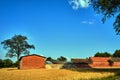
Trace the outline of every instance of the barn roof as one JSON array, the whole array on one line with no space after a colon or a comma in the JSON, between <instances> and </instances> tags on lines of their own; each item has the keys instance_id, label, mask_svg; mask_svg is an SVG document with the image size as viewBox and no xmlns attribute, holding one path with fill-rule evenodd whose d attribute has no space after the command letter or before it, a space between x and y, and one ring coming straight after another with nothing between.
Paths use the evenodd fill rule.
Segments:
<instances>
[{"instance_id":1,"label":"barn roof","mask_svg":"<svg viewBox=\"0 0 120 80\"><path fill-rule=\"evenodd\" d=\"M83 59L77 58L73 58L70 60L74 63L90 63L89 59Z\"/></svg>"},{"instance_id":2,"label":"barn roof","mask_svg":"<svg viewBox=\"0 0 120 80\"><path fill-rule=\"evenodd\" d=\"M36 54L33 54L29 55L20 57L19 61L24 57L35 56L46 58L46 57Z\"/></svg>"},{"instance_id":3,"label":"barn roof","mask_svg":"<svg viewBox=\"0 0 120 80\"><path fill-rule=\"evenodd\" d=\"M114 62L120 62L120 58L112 58L110 59Z\"/></svg>"},{"instance_id":4,"label":"barn roof","mask_svg":"<svg viewBox=\"0 0 120 80\"><path fill-rule=\"evenodd\" d=\"M106 57L90 57L90 60L94 62L105 62L111 59L112 58Z\"/></svg>"}]
</instances>

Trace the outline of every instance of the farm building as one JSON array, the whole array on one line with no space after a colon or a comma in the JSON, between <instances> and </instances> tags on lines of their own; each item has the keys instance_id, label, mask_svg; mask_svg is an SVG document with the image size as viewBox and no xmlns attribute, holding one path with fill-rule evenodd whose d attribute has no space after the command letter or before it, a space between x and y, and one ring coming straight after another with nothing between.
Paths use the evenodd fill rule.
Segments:
<instances>
[{"instance_id":1,"label":"farm building","mask_svg":"<svg viewBox=\"0 0 120 80\"><path fill-rule=\"evenodd\" d=\"M71 62L78 68L82 68L80 67L85 68L89 68L87 67L92 68L101 68L114 67L119 67L120 69L120 58L115 58L101 57L91 57L88 59L78 59L80 58L74 59L76 58L72 59L71 58Z\"/></svg>"},{"instance_id":2,"label":"farm building","mask_svg":"<svg viewBox=\"0 0 120 80\"><path fill-rule=\"evenodd\" d=\"M103 57L90 57L89 60L90 58L91 64L90 63L91 67L110 67L109 60L111 60L111 58Z\"/></svg>"},{"instance_id":3,"label":"farm building","mask_svg":"<svg viewBox=\"0 0 120 80\"><path fill-rule=\"evenodd\" d=\"M20 58L20 69L34 69L45 68L45 57L43 56L38 55L34 54L33 55L23 56Z\"/></svg>"},{"instance_id":4,"label":"farm building","mask_svg":"<svg viewBox=\"0 0 120 80\"><path fill-rule=\"evenodd\" d=\"M120 67L120 58L114 58L110 59L113 61L113 66L118 67Z\"/></svg>"},{"instance_id":5,"label":"farm building","mask_svg":"<svg viewBox=\"0 0 120 80\"><path fill-rule=\"evenodd\" d=\"M72 63L78 68L79 67L80 68L84 68L82 67L86 68L89 68L90 66L89 67L90 62L89 59L82 59L76 58L78 59L71 59Z\"/></svg>"}]
</instances>

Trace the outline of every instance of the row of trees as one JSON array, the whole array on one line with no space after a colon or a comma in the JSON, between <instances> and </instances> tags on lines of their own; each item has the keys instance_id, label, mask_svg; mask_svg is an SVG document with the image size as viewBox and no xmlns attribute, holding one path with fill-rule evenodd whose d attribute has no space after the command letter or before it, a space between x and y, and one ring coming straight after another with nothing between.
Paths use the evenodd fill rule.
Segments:
<instances>
[{"instance_id":1,"label":"row of trees","mask_svg":"<svg viewBox=\"0 0 120 80\"><path fill-rule=\"evenodd\" d=\"M11 67L17 67L18 63L16 62L14 62L10 59L3 59L5 60L0 59L0 68L4 68Z\"/></svg>"},{"instance_id":2,"label":"row of trees","mask_svg":"<svg viewBox=\"0 0 120 80\"><path fill-rule=\"evenodd\" d=\"M98 52L93 56L98 57L116 57L120 58L120 50L116 50L113 54L111 54L107 52L102 52L104 53L100 52Z\"/></svg>"},{"instance_id":3,"label":"row of trees","mask_svg":"<svg viewBox=\"0 0 120 80\"><path fill-rule=\"evenodd\" d=\"M62 61L62 63L67 61L67 58L63 56L61 56L56 59L51 58L53 57L49 57L45 60L47 61L51 61L53 63L61 63Z\"/></svg>"}]
</instances>

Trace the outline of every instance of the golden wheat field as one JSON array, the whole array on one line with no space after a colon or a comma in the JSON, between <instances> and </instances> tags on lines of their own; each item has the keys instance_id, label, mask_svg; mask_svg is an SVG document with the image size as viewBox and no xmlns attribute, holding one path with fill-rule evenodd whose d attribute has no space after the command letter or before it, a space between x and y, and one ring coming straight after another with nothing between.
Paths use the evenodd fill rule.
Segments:
<instances>
[{"instance_id":1,"label":"golden wheat field","mask_svg":"<svg viewBox=\"0 0 120 80\"><path fill-rule=\"evenodd\" d=\"M69 70L61 69L39 69L25 70L9 69L0 69L0 80L88 80L92 78L96 79L110 76L115 75L115 73L111 72L81 72Z\"/></svg>"}]
</instances>

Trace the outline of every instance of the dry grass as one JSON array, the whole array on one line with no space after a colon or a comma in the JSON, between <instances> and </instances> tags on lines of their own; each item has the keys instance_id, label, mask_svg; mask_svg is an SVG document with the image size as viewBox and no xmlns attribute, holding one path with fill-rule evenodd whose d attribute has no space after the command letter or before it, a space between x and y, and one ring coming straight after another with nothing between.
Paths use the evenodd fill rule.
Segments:
<instances>
[{"instance_id":1,"label":"dry grass","mask_svg":"<svg viewBox=\"0 0 120 80\"><path fill-rule=\"evenodd\" d=\"M92 78L96 79L106 77L115 75L115 73L111 72L81 72L69 70L61 69L39 69L25 70L9 69L0 69L0 80L88 80Z\"/></svg>"}]
</instances>

